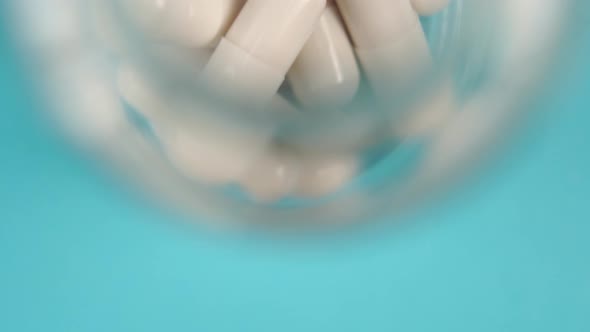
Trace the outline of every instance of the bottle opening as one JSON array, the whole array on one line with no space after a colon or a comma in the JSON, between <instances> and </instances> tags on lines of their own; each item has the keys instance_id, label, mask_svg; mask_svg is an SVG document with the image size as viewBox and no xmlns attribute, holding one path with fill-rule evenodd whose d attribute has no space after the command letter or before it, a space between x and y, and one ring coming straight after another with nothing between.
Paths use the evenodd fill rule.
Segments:
<instances>
[{"instance_id":1,"label":"bottle opening","mask_svg":"<svg viewBox=\"0 0 590 332\"><path fill-rule=\"evenodd\" d=\"M56 110L75 140L95 147L154 191L197 215L248 220L346 220L384 211L400 210L470 160L485 143L491 141L517 105L547 66L558 41L567 2L552 0L473 1L453 0L338 0L334 1L316 0L183 0L160 2L136 0L49 0L51 10L34 13L28 0L15 8L25 19L19 24L27 26L30 47L44 50L34 63L41 72Z\"/></svg>"}]
</instances>

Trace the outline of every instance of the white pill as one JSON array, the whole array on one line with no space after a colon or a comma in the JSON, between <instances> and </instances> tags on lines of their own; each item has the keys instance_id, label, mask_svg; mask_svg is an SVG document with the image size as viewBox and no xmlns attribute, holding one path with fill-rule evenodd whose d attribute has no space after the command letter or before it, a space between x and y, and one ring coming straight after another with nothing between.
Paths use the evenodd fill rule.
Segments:
<instances>
[{"instance_id":1,"label":"white pill","mask_svg":"<svg viewBox=\"0 0 590 332\"><path fill-rule=\"evenodd\" d=\"M291 195L307 197L316 197L331 194L345 187L359 171L359 161L356 156L335 154L303 154L290 149L275 147L267 152L262 158L255 163L250 171L246 173L244 177L240 182L243 187L256 201L273 202Z\"/></svg>"},{"instance_id":2,"label":"white pill","mask_svg":"<svg viewBox=\"0 0 590 332\"><path fill-rule=\"evenodd\" d=\"M438 86L422 95L421 100L410 109L400 121L392 121L394 135L407 138L424 138L438 133L440 129L444 127L450 117L455 114L456 108L455 98L452 84L449 80L445 80Z\"/></svg>"},{"instance_id":3,"label":"white pill","mask_svg":"<svg viewBox=\"0 0 590 332\"><path fill-rule=\"evenodd\" d=\"M240 183L242 186L255 201L272 202L277 201L291 194L297 185L300 171L299 163L293 155L288 151L283 151L277 148L267 151L266 155L262 156L244 176Z\"/></svg>"},{"instance_id":4,"label":"white pill","mask_svg":"<svg viewBox=\"0 0 590 332\"><path fill-rule=\"evenodd\" d=\"M405 30L402 35L393 42L384 44L382 46L369 49L357 48L356 52L360 62L376 97L383 103L386 104L393 100L391 98L399 97L399 93L409 88L414 84L418 83L418 79L432 68L432 59L429 48L422 29L421 25L414 25Z\"/></svg>"},{"instance_id":5,"label":"white pill","mask_svg":"<svg viewBox=\"0 0 590 332\"><path fill-rule=\"evenodd\" d=\"M80 58L72 60L66 65L58 66L48 73L47 92L57 107L59 120L63 123L73 136L77 143L92 147L109 147L116 142L122 128L126 126L127 120L123 106L116 91L110 69L93 55L86 54Z\"/></svg>"},{"instance_id":6,"label":"white pill","mask_svg":"<svg viewBox=\"0 0 590 332\"><path fill-rule=\"evenodd\" d=\"M187 176L207 183L222 184L237 181L264 155L269 147L272 133L268 129L256 130L242 127L237 124L230 124L227 120L212 117L206 118L200 114L198 119L179 118L173 123L158 131L161 140L170 160Z\"/></svg>"},{"instance_id":7,"label":"white pill","mask_svg":"<svg viewBox=\"0 0 590 332\"><path fill-rule=\"evenodd\" d=\"M299 171L299 163L291 153L285 149L274 147L266 151L264 155L259 158L238 182L253 200L261 202L275 202L288 195L293 191L298 179ZM269 105L269 109L279 114L288 114L298 111L289 101L277 94L272 99Z\"/></svg>"},{"instance_id":8,"label":"white pill","mask_svg":"<svg viewBox=\"0 0 590 332\"><path fill-rule=\"evenodd\" d=\"M217 47L203 73L203 81L217 94L224 99L244 106L258 108L267 104L277 92L288 70L312 33L326 4L326 0L248 0L226 35Z\"/></svg>"},{"instance_id":9,"label":"white pill","mask_svg":"<svg viewBox=\"0 0 590 332\"><path fill-rule=\"evenodd\" d=\"M346 23L354 43L357 48L364 49L370 49L379 48L394 43L405 35L406 31L412 27L419 24L419 19L409 0L335 0Z\"/></svg>"},{"instance_id":10,"label":"white pill","mask_svg":"<svg viewBox=\"0 0 590 332\"><path fill-rule=\"evenodd\" d=\"M429 16L437 13L441 11L448 6L451 0L412 0L412 4L414 8L419 15Z\"/></svg>"},{"instance_id":11,"label":"white pill","mask_svg":"<svg viewBox=\"0 0 590 332\"><path fill-rule=\"evenodd\" d=\"M293 92L300 102L305 106L324 108L324 107L333 108L343 107L353 99L358 89L360 79L360 75L353 49L347 35L346 28L343 23L337 8L333 3L329 3L323 13L315 30L294 63L287 76Z\"/></svg>"},{"instance_id":12,"label":"white pill","mask_svg":"<svg viewBox=\"0 0 590 332\"><path fill-rule=\"evenodd\" d=\"M296 195L312 197L327 195L341 190L346 185L358 174L360 165L358 157L349 155L337 155L324 154L320 155L301 155L301 168L296 191Z\"/></svg>"},{"instance_id":13,"label":"white pill","mask_svg":"<svg viewBox=\"0 0 590 332\"><path fill-rule=\"evenodd\" d=\"M284 148L274 146L268 150L252 165L251 169L247 171L239 182L242 187L255 201L266 202L274 202L279 200L292 193L297 182L299 173L299 163L291 152ZM281 96L275 95L269 105L269 109L279 114L288 114L298 111L295 107Z\"/></svg>"},{"instance_id":14,"label":"white pill","mask_svg":"<svg viewBox=\"0 0 590 332\"><path fill-rule=\"evenodd\" d=\"M420 73L431 68L431 58L429 48L417 14L414 10L409 0L336 0L339 6L354 42L359 60L377 97L386 100L404 87L413 82Z\"/></svg>"},{"instance_id":15,"label":"white pill","mask_svg":"<svg viewBox=\"0 0 590 332\"><path fill-rule=\"evenodd\" d=\"M136 24L152 37L184 46L201 48L214 47L227 30L243 5L245 0L125 0L124 5L128 14Z\"/></svg>"},{"instance_id":16,"label":"white pill","mask_svg":"<svg viewBox=\"0 0 590 332\"><path fill-rule=\"evenodd\" d=\"M251 169L252 165L264 155L270 144L272 136L272 128L254 128L241 125L221 116L216 116L212 110L202 109L195 114L195 107L207 108L211 105L199 105L192 102L188 105L184 105L173 98L167 98L166 91L160 89L143 76L141 72L134 68L129 66L120 68L118 83L120 92L124 97L137 111L142 113L150 122L165 154L173 165L183 174L189 178L206 183L227 183L241 179L244 173Z\"/></svg>"}]
</instances>

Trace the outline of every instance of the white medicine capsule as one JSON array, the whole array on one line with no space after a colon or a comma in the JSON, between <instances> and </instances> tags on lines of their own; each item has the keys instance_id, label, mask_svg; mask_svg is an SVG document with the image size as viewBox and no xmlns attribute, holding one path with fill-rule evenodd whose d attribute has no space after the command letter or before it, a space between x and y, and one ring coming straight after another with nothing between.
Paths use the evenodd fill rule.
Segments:
<instances>
[{"instance_id":1,"label":"white medicine capsule","mask_svg":"<svg viewBox=\"0 0 590 332\"><path fill-rule=\"evenodd\" d=\"M266 155L262 156L243 177L239 182L242 186L254 200L264 202L274 202L292 194L298 183L300 169L298 160L288 151L284 151L276 148L267 151Z\"/></svg>"},{"instance_id":2,"label":"white medicine capsule","mask_svg":"<svg viewBox=\"0 0 590 332\"><path fill-rule=\"evenodd\" d=\"M353 40L358 58L377 97L382 100L388 100L395 92L413 82L422 72L426 71L431 67L432 61L428 44L417 15L409 0L336 0Z\"/></svg>"},{"instance_id":3,"label":"white medicine capsule","mask_svg":"<svg viewBox=\"0 0 590 332\"><path fill-rule=\"evenodd\" d=\"M265 106L274 96L285 78L286 74L315 28L317 23L326 4L326 0L248 0L226 35L218 45L204 71L202 79L211 91L225 100L248 107L257 108Z\"/></svg>"},{"instance_id":4,"label":"white medicine capsule","mask_svg":"<svg viewBox=\"0 0 590 332\"><path fill-rule=\"evenodd\" d=\"M245 0L124 0L123 4L127 13L140 28L145 30L149 37L155 37L160 40L187 47L200 48L214 47L226 32L244 4Z\"/></svg>"},{"instance_id":5,"label":"white medicine capsule","mask_svg":"<svg viewBox=\"0 0 590 332\"><path fill-rule=\"evenodd\" d=\"M448 6L451 0L412 0L412 5L416 12L420 15L427 16L435 14L441 11Z\"/></svg>"},{"instance_id":6,"label":"white medicine capsule","mask_svg":"<svg viewBox=\"0 0 590 332\"><path fill-rule=\"evenodd\" d=\"M186 177L206 183L218 184L229 183L242 178L244 173L251 169L252 165L265 155L272 137L272 128L245 128L222 117L218 117L212 112L201 112L197 115L192 112L186 112L183 105L167 98L164 90L160 90L143 76L141 72L130 66L123 66L118 72L118 85L121 94L132 107L146 117L152 126L153 132L161 143L163 151L173 165ZM192 111L196 105L192 104L188 106ZM180 114L189 114L184 116Z\"/></svg>"},{"instance_id":7,"label":"white medicine capsule","mask_svg":"<svg viewBox=\"0 0 590 332\"><path fill-rule=\"evenodd\" d=\"M243 188L257 201L270 202L277 201L290 195L308 197L318 197L334 193L344 188L359 171L359 161L356 156L348 155L325 155L302 154L290 149L276 147L267 151L265 155L260 158L245 175L240 182Z\"/></svg>"},{"instance_id":8,"label":"white medicine capsule","mask_svg":"<svg viewBox=\"0 0 590 332\"><path fill-rule=\"evenodd\" d=\"M300 155L301 168L296 189L294 194L307 197L316 197L331 194L344 188L359 172L360 163L357 156L347 155L338 155L325 154L321 155Z\"/></svg>"},{"instance_id":9,"label":"white medicine capsule","mask_svg":"<svg viewBox=\"0 0 590 332\"><path fill-rule=\"evenodd\" d=\"M251 130L243 128L237 124L228 124L227 119L209 118L203 118L200 114L198 118L178 118L173 122L157 131L158 135L171 162L184 174L190 178L198 180L202 182L216 184L225 184L238 181L265 154L269 147L273 132L266 130Z\"/></svg>"},{"instance_id":10,"label":"white medicine capsule","mask_svg":"<svg viewBox=\"0 0 590 332\"><path fill-rule=\"evenodd\" d=\"M287 76L288 80L295 95L304 106L336 108L345 106L353 99L358 89L360 79L360 75L353 49L347 35L346 28L335 5L330 1L325 9L315 30L295 61Z\"/></svg>"},{"instance_id":11,"label":"white medicine capsule","mask_svg":"<svg viewBox=\"0 0 590 332\"><path fill-rule=\"evenodd\" d=\"M406 113L404 118L400 121L392 121L393 131L395 135L401 138L417 138L421 139L438 133L441 128L448 123L448 119L455 113L456 107L453 85L449 80L443 80L441 84L422 96L420 101L414 105L410 111Z\"/></svg>"},{"instance_id":12,"label":"white medicine capsule","mask_svg":"<svg viewBox=\"0 0 590 332\"><path fill-rule=\"evenodd\" d=\"M264 155L259 158L238 182L242 187L255 201L266 202L274 202L279 200L292 193L298 181L299 171L299 162L291 152L286 149L275 146L266 151ZM277 94L271 101L268 107L275 112L288 114L289 113L297 112L297 109L281 96Z\"/></svg>"},{"instance_id":13,"label":"white medicine capsule","mask_svg":"<svg viewBox=\"0 0 590 332\"><path fill-rule=\"evenodd\" d=\"M80 58L70 58L67 65L61 65L48 72L47 90L49 98L59 106L55 108L59 120L73 136L75 142L84 146L94 148L105 148L110 149L117 144L121 131L127 124L124 107L113 85L113 81L108 66L104 65L94 54L79 54Z\"/></svg>"}]
</instances>

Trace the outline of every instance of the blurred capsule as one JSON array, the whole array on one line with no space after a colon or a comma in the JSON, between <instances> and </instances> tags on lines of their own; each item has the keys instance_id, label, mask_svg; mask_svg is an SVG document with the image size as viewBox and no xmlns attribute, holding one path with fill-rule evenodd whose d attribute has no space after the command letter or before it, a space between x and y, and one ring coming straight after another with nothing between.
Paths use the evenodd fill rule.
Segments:
<instances>
[{"instance_id":1,"label":"blurred capsule","mask_svg":"<svg viewBox=\"0 0 590 332\"><path fill-rule=\"evenodd\" d=\"M211 92L221 99L245 107L253 109L265 108L276 93L285 79L285 76L312 33L326 4L325 0L248 0L226 35L215 50L203 73L202 80Z\"/></svg>"},{"instance_id":2,"label":"blurred capsule","mask_svg":"<svg viewBox=\"0 0 590 332\"><path fill-rule=\"evenodd\" d=\"M408 0L337 0L354 42L357 55L371 87L381 103L389 103L394 98L398 97L400 92L412 86L420 76L431 68L432 61L428 44L417 15Z\"/></svg>"},{"instance_id":3,"label":"blurred capsule","mask_svg":"<svg viewBox=\"0 0 590 332\"><path fill-rule=\"evenodd\" d=\"M370 49L377 48L394 43L404 37L409 28L419 24L419 19L409 0L335 0L351 35L353 41L356 48L365 49Z\"/></svg>"},{"instance_id":4,"label":"blurred capsule","mask_svg":"<svg viewBox=\"0 0 590 332\"><path fill-rule=\"evenodd\" d=\"M294 63L288 74L288 80L295 95L304 106L322 108L337 108L345 106L354 98L359 85L360 75L353 49L347 35L346 28L335 5L330 2L321 17L315 30Z\"/></svg>"},{"instance_id":5,"label":"blurred capsule","mask_svg":"<svg viewBox=\"0 0 590 332\"><path fill-rule=\"evenodd\" d=\"M245 0L183 0L165 1L143 0L124 0L124 6L128 14L139 27L143 29L150 36L156 36L160 40L194 48L207 48L214 47L226 32L244 4Z\"/></svg>"},{"instance_id":6,"label":"blurred capsule","mask_svg":"<svg viewBox=\"0 0 590 332\"><path fill-rule=\"evenodd\" d=\"M360 169L360 162L358 157L349 155L336 155L324 154L322 155L305 155L301 156L301 171L295 194L300 196L309 197L314 197L326 195L334 193L344 188L358 173Z\"/></svg>"},{"instance_id":7,"label":"blurred capsule","mask_svg":"<svg viewBox=\"0 0 590 332\"><path fill-rule=\"evenodd\" d=\"M201 182L216 184L224 184L238 181L265 154L269 147L272 132L268 130L250 130L237 125L229 125L225 119L199 117L198 119L191 119L181 118L169 125L162 128L157 131L164 149L170 160L182 173L191 178Z\"/></svg>"},{"instance_id":8,"label":"blurred capsule","mask_svg":"<svg viewBox=\"0 0 590 332\"><path fill-rule=\"evenodd\" d=\"M450 79L446 79L435 86L425 90L418 101L410 105L408 109L395 115L395 119L391 121L394 138L403 138L422 139L437 134L443 126L445 126L451 116L455 115L458 108L453 84Z\"/></svg>"},{"instance_id":9,"label":"blurred capsule","mask_svg":"<svg viewBox=\"0 0 590 332\"><path fill-rule=\"evenodd\" d=\"M206 183L223 184L237 181L264 155L270 144L274 128L254 128L238 124L208 109L209 104L195 104L194 100L187 106L175 98L166 95L166 91L160 90L136 69L131 66L123 66L119 72L118 84L121 93L128 103L147 118L166 155L170 161L182 174L194 180Z\"/></svg>"},{"instance_id":10,"label":"blurred capsule","mask_svg":"<svg viewBox=\"0 0 590 332\"><path fill-rule=\"evenodd\" d=\"M267 151L266 155L262 156L244 176L239 182L242 186L254 200L261 202L275 202L291 194L297 185L300 171L299 162L289 152L276 148L271 150Z\"/></svg>"},{"instance_id":11,"label":"blurred capsule","mask_svg":"<svg viewBox=\"0 0 590 332\"><path fill-rule=\"evenodd\" d=\"M59 120L65 126L67 131L72 135L75 142L88 147L106 147L115 144L122 128L126 127L128 123L124 109L119 97L114 87L114 83L108 67L91 55L86 55L70 61L67 65L57 66L48 72L47 92L53 103Z\"/></svg>"}]
</instances>

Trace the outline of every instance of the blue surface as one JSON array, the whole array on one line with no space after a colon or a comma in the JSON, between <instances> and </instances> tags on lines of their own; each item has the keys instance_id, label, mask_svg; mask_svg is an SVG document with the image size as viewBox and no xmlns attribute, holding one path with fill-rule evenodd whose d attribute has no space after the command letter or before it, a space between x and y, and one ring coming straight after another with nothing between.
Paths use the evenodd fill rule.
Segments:
<instances>
[{"instance_id":1,"label":"blue surface","mask_svg":"<svg viewBox=\"0 0 590 332\"><path fill-rule=\"evenodd\" d=\"M113 331L474 331L590 331L590 154L587 144L590 140L590 103L588 96L590 84L590 33L578 35L579 53L570 52L538 106L542 115L516 147L482 177L452 194L446 201L398 228L382 224L340 234L301 237L236 234L218 234L167 220L172 218L152 209L101 175L90 163L79 158L57 138L46 132L35 116L38 107L4 34L0 34L0 127L0 331Z\"/></svg>"}]
</instances>

